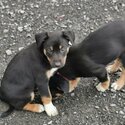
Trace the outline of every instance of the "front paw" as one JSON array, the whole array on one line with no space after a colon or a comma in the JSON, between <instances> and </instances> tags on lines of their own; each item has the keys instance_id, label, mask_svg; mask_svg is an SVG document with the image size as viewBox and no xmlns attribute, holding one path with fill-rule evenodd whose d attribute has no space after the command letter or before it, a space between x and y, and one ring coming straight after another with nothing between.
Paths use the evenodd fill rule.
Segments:
<instances>
[{"instance_id":1,"label":"front paw","mask_svg":"<svg viewBox=\"0 0 125 125\"><path fill-rule=\"evenodd\" d=\"M46 112L48 116L54 116L58 115L58 111L56 107L51 103L47 104L45 104L44 107Z\"/></svg>"},{"instance_id":2,"label":"front paw","mask_svg":"<svg viewBox=\"0 0 125 125\"><path fill-rule=\"evenodd\" d=\"M118 90L122 89L122 88L124 85L124 83L114 82L113 84L112 82L111 88L112 86L113 90Z\"/></svg>"},{"instance_id":3,"label":"front paw","mask_svg":"<svg viewBox=\"0 0 125 125\"><path fill-rule=\"evenodd\" d=\"M97 90L103 92L107 91L105 90L107 89L103 87L102 84L103 83L99 83L96 87Z\"/></svg>"}]
</instances>

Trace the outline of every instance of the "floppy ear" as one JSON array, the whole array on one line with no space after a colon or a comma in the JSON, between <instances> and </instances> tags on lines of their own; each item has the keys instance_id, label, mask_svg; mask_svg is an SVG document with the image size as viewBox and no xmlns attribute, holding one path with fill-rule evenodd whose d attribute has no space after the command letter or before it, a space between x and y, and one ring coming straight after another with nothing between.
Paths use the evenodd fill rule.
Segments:
<instances>
[{"instance_id":1,"label":"floppy ear","mask_svg":"<svg viewBox=\"0 0 125 125\"><path fill-rule=\"evenodd\" d=\"M74 43L75 39L75 33L72 31L63 31L63 37L69 41L69 43L68 43L70 46Z\"/></svg>"},{"instance_id":2,"label":"floppy ear","mask_svg":"<svg viewBox=\"0 0 125 125\"><path fill-rule=\"evenodd\" d=\"M35 35L35 38L38 48L40 48L43 42L47 39L48 39L48 35L47 32L41 32L43 33L39 33Z\"/></svg>"}]
</instances>

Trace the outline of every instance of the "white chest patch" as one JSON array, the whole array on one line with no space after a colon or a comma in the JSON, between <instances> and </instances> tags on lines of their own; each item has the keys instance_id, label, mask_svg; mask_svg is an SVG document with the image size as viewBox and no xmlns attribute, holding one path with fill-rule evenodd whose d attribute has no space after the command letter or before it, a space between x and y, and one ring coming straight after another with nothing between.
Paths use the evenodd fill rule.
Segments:
<instances>
[{"instance_id":1,"label":"white chest patch","mask_svg":"<svg viewBox=\"0 0 125 125\"><path fill-rule=\"evenodd\" d=\"M49 70L48 69L47 73L46 73L48 78L51 78L49 77L53 76L54 72L57 71L58 68L53 68Z\"/></svg>"}]
</instances>

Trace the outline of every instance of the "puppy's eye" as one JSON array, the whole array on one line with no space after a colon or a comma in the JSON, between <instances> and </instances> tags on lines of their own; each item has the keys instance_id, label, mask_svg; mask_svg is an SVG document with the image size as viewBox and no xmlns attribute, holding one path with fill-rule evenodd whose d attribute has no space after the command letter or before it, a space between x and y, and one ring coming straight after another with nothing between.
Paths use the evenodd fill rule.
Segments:
<instances>
[{"instance_id":1,"label":"puppy's eye","mask_svg":"<svg viewBox=\"0 0 125 125\"><path fill-rule=\"evenodd\" d=\"M63 52L61 53L65 52L65 48L63 46L60 50L60 52Z\"/></svg>"},{"instance_id":2,"label":"puppy's eye","mask_svg":"<svg viewBox=\"0 0 125 125\"><path fill-rule=\"evenodd\" d=\"M48 54L49 53L53 53L53 48L51 47L47 49Z\"/></svg>"}]
</instances>

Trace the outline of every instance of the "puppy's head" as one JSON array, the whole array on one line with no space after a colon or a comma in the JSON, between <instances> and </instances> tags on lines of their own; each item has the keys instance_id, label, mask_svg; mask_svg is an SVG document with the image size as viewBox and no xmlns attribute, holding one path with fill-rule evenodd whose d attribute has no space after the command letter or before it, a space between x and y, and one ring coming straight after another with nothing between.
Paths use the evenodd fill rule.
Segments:
<instances>
[{"instance_id":1,"label":"puppy's head","mask_svg":"<svg viewBox=\"0 0 125 125\"><path fill-rule=\"evenodd\" d=\"M66 60L67 54L71 45L74 43L75 37L74 32L70 31L64 31L60 32L45 32L38 34L35 35L36 42L38 47L44 54L47 58L52 68L60 67L64 66Z\"/></svg>"}]
</instances>

